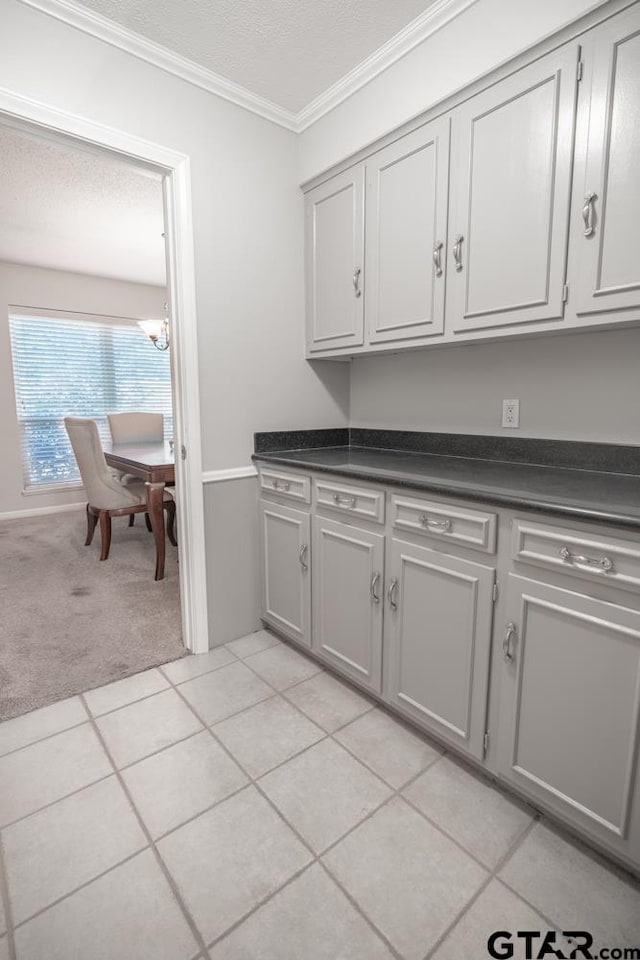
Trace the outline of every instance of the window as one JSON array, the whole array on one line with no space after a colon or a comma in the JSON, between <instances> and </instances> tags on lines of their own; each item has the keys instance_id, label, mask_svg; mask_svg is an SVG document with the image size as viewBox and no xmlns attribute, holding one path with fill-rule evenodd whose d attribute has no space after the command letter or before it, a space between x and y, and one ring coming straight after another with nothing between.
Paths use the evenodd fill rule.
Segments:
<instances>
[{"instance_id":1,"label":"window","mask_svg":"<svg viewBox=\"0 0 640 960\"><path fill-rule=\"evenodd\" d=\"M106 413L130 411L163 412L165 419L165 437L173 436L170 363L168 354L155 349L135 321L120 321L96 318L90 320L48 316L31 316L10 314L10 326L17 412L22 442L25 488L77 483L80 477L63 422L64 416L87 416L96 420L103 443L110 440Z\"/></svg>"}]
</instances>

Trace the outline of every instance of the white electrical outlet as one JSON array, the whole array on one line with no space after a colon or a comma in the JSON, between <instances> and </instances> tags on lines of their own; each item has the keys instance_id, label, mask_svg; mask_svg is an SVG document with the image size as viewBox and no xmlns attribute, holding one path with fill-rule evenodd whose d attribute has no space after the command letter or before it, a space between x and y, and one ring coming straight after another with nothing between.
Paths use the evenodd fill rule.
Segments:
<instances>
[{"instance_id":1,"label":"white electrical outlet","mask_svg":"<svg viewBox=\"0 0 640 960\"><path fill-rule=\"evenodd\" d=\"M519 399L503 399L502 414L502 428L519 428Z\"/></svg>"}]
</instances>

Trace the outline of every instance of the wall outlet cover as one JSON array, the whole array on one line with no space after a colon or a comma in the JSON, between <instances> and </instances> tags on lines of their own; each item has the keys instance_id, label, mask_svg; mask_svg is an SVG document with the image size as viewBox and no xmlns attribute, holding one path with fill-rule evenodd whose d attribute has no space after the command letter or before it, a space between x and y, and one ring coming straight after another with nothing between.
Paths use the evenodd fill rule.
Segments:
<instances>
[{"instance_id":1,"label":"wall outlet cover","mask_svg":"<svg viewBox=\"0 0 640 960\"><path fill-rule=\"evenodd\" d=\"M502 414L502 428L519 428L519 399L503 399Z\"/></svg>"}]
</instances>

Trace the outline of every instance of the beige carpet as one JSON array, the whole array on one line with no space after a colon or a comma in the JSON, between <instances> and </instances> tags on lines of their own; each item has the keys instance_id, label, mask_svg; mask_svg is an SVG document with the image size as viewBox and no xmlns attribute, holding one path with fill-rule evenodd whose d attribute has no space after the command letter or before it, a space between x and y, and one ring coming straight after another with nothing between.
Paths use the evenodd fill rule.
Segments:
<instances>
[{"instance_id":1,"label":"beige carpet","mask_svg":"<svg viewBox=\"0 0 640 960\"><path fill-rule=\"evenodd\" d=\"M137 516L134 528L127 528L128 517L114 519L110 558L104 562L99 562L100 538L97 529L92 545L85 548L86 524L84 511L0 522L0 719L5 719L182 656L177 551L167 542L166 575L164 581L154 582L154 540L145 527L143 514Z\"/></svg>"}]
</instances>

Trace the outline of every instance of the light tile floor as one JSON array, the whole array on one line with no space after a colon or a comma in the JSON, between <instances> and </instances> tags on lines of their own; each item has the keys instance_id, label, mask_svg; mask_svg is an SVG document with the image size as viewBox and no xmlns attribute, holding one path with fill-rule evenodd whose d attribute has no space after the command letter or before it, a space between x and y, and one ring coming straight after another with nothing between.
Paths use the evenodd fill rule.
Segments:
<instances>
[{"instance_id":1,"label":"light tile floor","mask_svg":"<svg viewBox=\"0 0 640 960\"><path fill-rule=\"evenodd\" d=\"M0 960L411 960L474 960L487 956L486 937L495 929L558 931L557 945L571 951L559 931L589 929L601 947L640 947L640 885L555 830L456 760L264 630L203 656L181 660L0 725ZM515 942L514 960L524 957L524 941Z\"/></svg>"}]
</instances>

